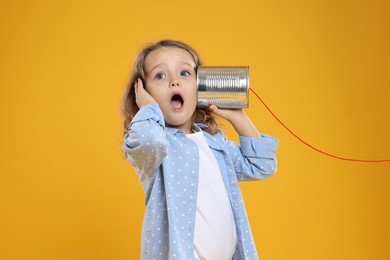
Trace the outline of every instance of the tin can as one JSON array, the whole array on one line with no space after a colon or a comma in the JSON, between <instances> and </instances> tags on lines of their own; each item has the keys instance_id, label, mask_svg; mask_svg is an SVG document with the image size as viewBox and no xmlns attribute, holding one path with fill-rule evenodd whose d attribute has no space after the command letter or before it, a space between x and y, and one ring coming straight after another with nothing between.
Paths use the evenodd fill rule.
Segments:
<instances>
[{"instance_id":1,"label":"tin can","mask_svg":"<svg viewBox=\"0 0 390 260\"><path fill-rule=\"evenodd\" d=\"M247 108L249 105L249 66L221 67L199 66L197 69L197 79L198 107L207 107L211 104L221 108Z\"/></svg>"}]
</instances>

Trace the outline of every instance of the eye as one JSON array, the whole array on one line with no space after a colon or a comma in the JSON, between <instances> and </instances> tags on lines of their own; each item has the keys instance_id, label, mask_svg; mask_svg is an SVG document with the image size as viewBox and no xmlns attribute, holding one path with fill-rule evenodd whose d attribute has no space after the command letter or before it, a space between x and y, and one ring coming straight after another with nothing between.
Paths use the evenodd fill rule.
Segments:
<instances>
[{"instance_id":1,"label":"eye","mask_svg":"<svg viewBox=\"0 0 390 260\"><path fill-rule=\"evenodd\" d=\"M162 79L166 77L166 75L162 73L157 73L155 77L155 79L159 79L157 80Z\"/></svg>"},{"instance_id":2,"label":"eye","mask_svg":"<svg viewBox=\"0 0 390 260\"><path fill-rule=\"evenodd\" d=\"M191 74L187 71L183 71L179 73L181 74L179 75L186 77L190 75Z\"/></svg>"}]
</instances>

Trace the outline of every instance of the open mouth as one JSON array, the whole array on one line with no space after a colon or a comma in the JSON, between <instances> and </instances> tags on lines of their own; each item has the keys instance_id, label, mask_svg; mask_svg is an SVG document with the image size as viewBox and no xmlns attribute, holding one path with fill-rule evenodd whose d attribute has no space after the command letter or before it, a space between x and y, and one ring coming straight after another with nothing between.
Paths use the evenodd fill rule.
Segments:
<instances>
[{"instance_id":1,"label":"open mouth","mask_svg":"<svg viewBox=\"0 0 390 260\"><path fill-rule=\"evenodd\" d=\"M178 94L174 94L176 95L173 95L171 100L171 104L174 109L179 109L183 107L184 101L182 97Z\"/></svg>"}]
</instances>

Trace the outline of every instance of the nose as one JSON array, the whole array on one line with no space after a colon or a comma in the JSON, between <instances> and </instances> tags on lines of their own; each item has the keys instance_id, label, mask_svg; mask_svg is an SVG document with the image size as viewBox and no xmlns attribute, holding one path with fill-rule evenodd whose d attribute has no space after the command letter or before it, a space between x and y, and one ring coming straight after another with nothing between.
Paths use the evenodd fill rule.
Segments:
<instances>
[{"instance_id":1,"label":"nose","mask_svg":"<svg viewBox=\"0 0 390 260\"><path fill-rule=\"evenodd\" d=\"M177 87L181 86L180 82L177 78L173 78L175 79L172 79L170 83L170 87Z\"/></svg>"}]
</instances>

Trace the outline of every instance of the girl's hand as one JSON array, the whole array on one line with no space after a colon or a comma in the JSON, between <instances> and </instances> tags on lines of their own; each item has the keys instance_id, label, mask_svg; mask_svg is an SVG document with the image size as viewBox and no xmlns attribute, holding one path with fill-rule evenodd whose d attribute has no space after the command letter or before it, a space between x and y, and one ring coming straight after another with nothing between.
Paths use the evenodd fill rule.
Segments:
<instances>
[{"instance_id":1,"label":"girl's hand","mask_svg":"<svg viewBox=\"0 0 390 260\"><path fill-rule=\"evenodd\" d=\"M135 91L136 103L137 105L140 109L150 103L155 102L154 98L146 91L143 85L142 80L138 78L136 83L135 84Z\"/></svg>"},{"instance_id":2,"label":"girl's hand","mask_svg":"<svg viewBox=\"0 0 390 260\"><path fill-rule=\"evenodd\" d=\"M240 136L253 137L259 137L261 136L252 122L246 114L243 109L221 109L214 105L210 105L209 108L213 113L223 118L232 124L236 131Z\"/></svg>"}]
</instances>

